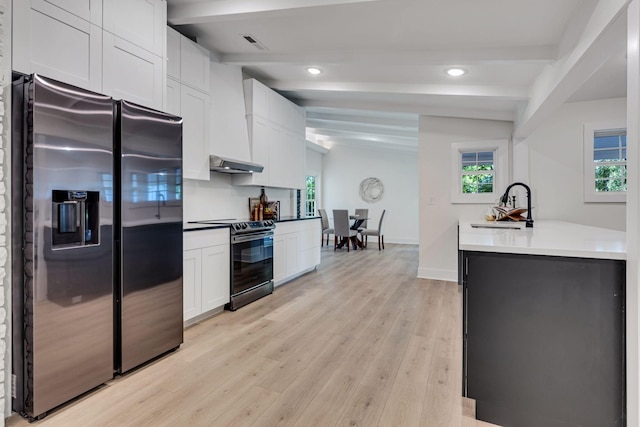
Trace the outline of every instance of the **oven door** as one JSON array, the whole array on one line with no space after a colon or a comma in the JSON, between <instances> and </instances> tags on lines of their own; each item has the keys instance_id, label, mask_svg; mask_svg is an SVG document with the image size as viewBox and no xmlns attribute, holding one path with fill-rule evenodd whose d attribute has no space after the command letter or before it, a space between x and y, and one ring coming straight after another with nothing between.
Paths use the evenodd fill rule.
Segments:
<instances>
[{"instance_id":1,"label":"oven door","mask_svg":"<svg viewBox=\"0 0 640 427\"><path fill-rule=\"evenodd\" d=\"M232 257L231 294L235 295L257 286L273 280L273 231L263 232L232 236Z\"/></svg>"}]
</instances>

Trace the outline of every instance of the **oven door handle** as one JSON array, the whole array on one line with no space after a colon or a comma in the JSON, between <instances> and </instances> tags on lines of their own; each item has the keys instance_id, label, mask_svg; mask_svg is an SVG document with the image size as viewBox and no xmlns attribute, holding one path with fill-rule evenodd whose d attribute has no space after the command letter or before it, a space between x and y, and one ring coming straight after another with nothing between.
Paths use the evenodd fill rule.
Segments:
<instances>
[{"instance_id":1,"label":"oven door handle","mask_svg":"<svg viewBox=\"0 0 640 427\"><path fill-rule=\"evenodd\" d=\"M239 243L256 240L259 240L269 236L273 236L273 231L270 231L266 232L254 233L242 235L236 235L232 237L232 243Z\"/></svg>"}]
</instances>

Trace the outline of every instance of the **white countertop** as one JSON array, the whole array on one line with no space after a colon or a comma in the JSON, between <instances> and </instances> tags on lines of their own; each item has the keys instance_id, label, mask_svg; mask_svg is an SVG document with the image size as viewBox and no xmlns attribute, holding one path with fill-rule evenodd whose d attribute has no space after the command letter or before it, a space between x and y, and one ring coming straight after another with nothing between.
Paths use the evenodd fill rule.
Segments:
<instances>
[{"instance_id":1,"label":"white countertop","mask_svg":"<svg viewBox=\"0 0 640 427\"><path fill-rule=\"evenodd\" d=\"M511 229L472 228L470 224L482 224L482 221L460 221L459 226L459 249L473 251L524 254L623 260L626 259L626 236L624 232L559 221L536 220L533 228ZM506 223L513 225L517 223Z\"/></svg>"}]
</instances>

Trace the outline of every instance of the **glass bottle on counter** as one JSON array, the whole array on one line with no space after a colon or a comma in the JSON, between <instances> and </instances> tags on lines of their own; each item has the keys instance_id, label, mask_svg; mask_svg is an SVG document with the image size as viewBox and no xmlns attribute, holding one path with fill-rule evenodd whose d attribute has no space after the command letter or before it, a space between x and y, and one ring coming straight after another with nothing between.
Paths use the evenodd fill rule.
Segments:
<instances>
[{"instance_id":1,"label":"glass bottle on counter","mask_svg":"<svg viewBox=\"0 0 640 427\"><path fill-rule=\"evenodd\" d=\"M268 199L263 186L261 189L261 193L259 198L260 204L261 207L262 205L262 209L263 209L267 207Z\"/></svg>"}]
</instances>

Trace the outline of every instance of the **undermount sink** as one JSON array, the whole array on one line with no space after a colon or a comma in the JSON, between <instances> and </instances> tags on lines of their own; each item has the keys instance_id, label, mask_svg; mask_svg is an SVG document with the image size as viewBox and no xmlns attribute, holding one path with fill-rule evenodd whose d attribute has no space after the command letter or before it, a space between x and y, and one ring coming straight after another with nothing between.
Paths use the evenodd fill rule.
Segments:
<instances>
[{"instance_id":1,"label":"undermount sink","mask_svg":"<svg viewBox=\"0 0 640 427\"><path fill-rule=\"evenodd\" d=\"M472 228L479 228L500 229L514 229L519 230L524 228L524 223L504 222L485 222L483 223L474 223L470 224Z\"/></svg>"}]
</instances>

